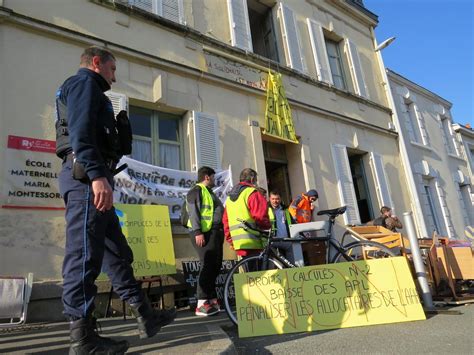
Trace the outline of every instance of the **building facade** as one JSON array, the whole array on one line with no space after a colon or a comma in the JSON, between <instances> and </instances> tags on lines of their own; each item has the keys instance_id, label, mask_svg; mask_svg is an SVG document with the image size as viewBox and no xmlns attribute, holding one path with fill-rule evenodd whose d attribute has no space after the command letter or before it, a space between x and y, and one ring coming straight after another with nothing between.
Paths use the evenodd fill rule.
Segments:
<instances>
[{"instance_id":1,"label":"building facade","mask_svg":"<svg viewBox=\"0 0 474 355\"><path fill-rule=\"evenodd\" d=\"M18 180L11 173L21 171L14 164L29 164L12 149L9 141L21 136L54 141L54 94L60 84L77 70L80 55L85 47L92 45L107 46L117 57L117 81L109 94L116 110L128 109L134 133L133 159L173 169L194 170L204 164L220 169L231 166L235 183L242 168L253 167L259 174L259 182L266 189L279 188L286 202L297 194L315 187L319 192L318 210L348 205L348 212L339 221L339 233L344 225L364 223L376 217L382 204L392 206L399 212L410 210L410 197L398 150L398 135L393 128L389 101L385 91L383 65L375 52L376 43L373 33L378 18L363 7L361 1L324 0L291 0L280 2L269 0L136 0L132 1L86 0L50 1L0 0L0 64L2 68L0 84L0 154L6 161L0 168L0 181L3 186L14 186ZM3 274L19 274L34 270L36 279L47 285L60 285L64 238L63 211L59 209L61 201L54 191L54 175L51 171L48 176L52 182L29 187L37 190L27 198L37 198L46 208L35 209L24 203L16 209L24 194L13 194L5 188L1 194L0 232L3 237L0 265ZM264 134L267 75L269 71L281 73L299 143L289 142ZM184 229L173 224L173 240L177 262L195 257ZM56 160L47 166L52 171L60 166ZM50 298L58 296L60 291L45 292ZM45 195L41 191L49 188L52 192ZM179 282L179 275L168 282Z\"/></svg>"},{"instance_id":2,"label":"building facade","mask_svg":"<svg viewBox=\"0 0 474 355\"><path fill-rule=\"evenodd\" d=\"M474 180L474 132L472 128L458 124L454 124L453 127L460 145L461 153L467 164L468 168L468 175L460 175L458 180L460 187L462 203L467 212L467 219L471 228L465 230L465 235L470 235L472 239L472 229L474 225L474 192L473 188Z\"/></svg>"},{"instance_id":3,"label":"building facade","mask_svg":"<svg viewBox=\"0 0 474 355\"><path fill-rule=\"evenodd\" d=\"M395 118L400 128L400 144L404 144L406 150L415 188L416 197L412 201L412 209L415 213L419 235L423 237L431 237L434 233L454 239L459 239L463 237L465 228L472 224L472 216L473 210L471 196L472 173L469 167L469 161L465 151L455 131L450 111L451 103L435 94L388 69L388 77L396 110Z\"/></svg>"}]
</instances>

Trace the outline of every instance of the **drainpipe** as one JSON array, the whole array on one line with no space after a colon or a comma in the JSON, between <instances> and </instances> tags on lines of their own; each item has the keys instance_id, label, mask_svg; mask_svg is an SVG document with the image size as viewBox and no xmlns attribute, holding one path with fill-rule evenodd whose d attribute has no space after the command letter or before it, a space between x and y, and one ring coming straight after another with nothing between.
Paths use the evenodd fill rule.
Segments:
<instances>
[{"instance_id":1,"label":"drainpipe","mask_svg":"<svg viewBox=\"0 0 474 355\"><path fill-rule=\"evenodd\" d=\"M409 156L406 147L407 141L402 131L394 100L393 99L392 93L380 50L375 52L377 58L377 62L382 76L383 84L390 109L392 110L392 121L398 133L399 139L399 147L401 160L403 165L408 185L408 189L414 211L414 214L419 233L418 238L429 237L422 211L421 204L418 195L412 167L410 163ZM374 42L374 48L378 47L373 27L370 27L371 34Z\"/></svg>"}]
</instances>

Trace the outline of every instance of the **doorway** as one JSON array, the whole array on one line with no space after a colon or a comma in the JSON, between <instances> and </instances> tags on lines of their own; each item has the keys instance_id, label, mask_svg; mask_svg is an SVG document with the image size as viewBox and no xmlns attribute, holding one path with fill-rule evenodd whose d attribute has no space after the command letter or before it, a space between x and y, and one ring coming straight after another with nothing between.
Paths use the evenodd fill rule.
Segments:
<instances>
[{"instance_id":1,"label":"doorway","mask_svg":"<svg viewBox=\"0 0 474 355\"><path fill-rule=\"evenodd\" d=\"M264 152L266 173L269 192L272 190L276 190L280 192L283 203L287 206L291 203L292 198L288 173L288 164L286 156L286 150L285 145L271 142L263 141L263 148Z\"/></svg>"},{"instance_id":2,"label":"doorway","mask_svg":"<svg viewBox=\"0 0 474 355\"><path fill-rule=\"evenodd\" d=\"M365 154L359 154L348 150L348 155L350 168L359 211L361 223L366 223L374 219L373 206L372 208L371 202L364 165L363 158Z\"/></svg>"}]
</instances>

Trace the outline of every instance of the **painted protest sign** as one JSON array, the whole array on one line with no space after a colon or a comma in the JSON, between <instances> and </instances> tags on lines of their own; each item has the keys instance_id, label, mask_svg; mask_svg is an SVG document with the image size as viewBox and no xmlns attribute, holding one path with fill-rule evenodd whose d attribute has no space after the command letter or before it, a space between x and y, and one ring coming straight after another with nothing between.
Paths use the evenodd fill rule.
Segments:
<instances>
[{"instance_id":1,"label":"painted protest sign","mask_svg":"<svg viewBox=\"0 0 474 355\"><path fill-rule=\"evenodd\" d=\"M243 337L351 327L420 320L424 320L425 316L407 263L404 257L378 259L298 268L239 274L234 277L237 306L239 336Z\"/></svg>"},{"instance_id":2,"label":"painted protest sign","mask_svg":"<svg viewBox=\"0 0 474 355\"><path fill-rule=\"evenodd\" d=\"M55 141L34 138L9 135L5 157L6 166L5 173L5 182L3 188L2 207L7 207L49 209L60 209L64 208L64 204L59 192L57 179L61 168L61 161L55 154Z\"/></svg>"},{"instance_id":3,"label":"painted protest sign","mask_svg":"<svg viewBox=\"0 0 474 355\"><path fill-rule=\"evenodd\" d=\"M139 205L132 205L116 204L115 209L123 232L133 252L134 258L132 265L136 277L172 274L176 274L176 267L169 215L167 206Z\"/></svg>"},{"instance_id":4,"label":"painted protest sign","mask_svg":"<svg viewBox=\"0 0 474 355\"><path fill-rule=\"evenodd\" d=\"M188 191L195 183L197 179L197 173L164 168L147 164L124 156L118 165L127 163L128 167L123 171L115 176L114 202L126 204L155 204L169 206L170 219L178 219L181 213L181 205ZM218 171L215 176L216 187L213 189L217 196L224 202L227 196L227 192L232 188L232 178L230 170L226 170Z\"/></svg>"},{"instance_id":5,"label":"painted protest sign","mask_svg":"<svg viewBox=\"0 0 474 355\"><path fill-rule=\"evenodd\" d=\"M195 307L197 303L197 295L196 297L197 284L200 266L200 261L192 260L194 261L183 261L182 264L184 277L187 288L188 298L189 303L191 307ZM215 285L218 300L223 304L224 298L224 285L227 275L228 271L235 265L237 261L233 260L224 260L219 274L216 280L216 287Z\"/></svg>"}]
</instances>

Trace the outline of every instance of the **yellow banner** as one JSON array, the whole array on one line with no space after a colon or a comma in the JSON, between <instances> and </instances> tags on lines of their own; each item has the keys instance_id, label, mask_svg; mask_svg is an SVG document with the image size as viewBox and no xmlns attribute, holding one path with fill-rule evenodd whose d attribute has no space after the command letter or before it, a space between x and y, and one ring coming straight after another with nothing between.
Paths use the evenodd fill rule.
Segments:
<instances>
[{"instance_id":1,"label":"yellow banner","mask_svg":"<svg viewBox=\"0 0 474 355\"><path fill-rule=\"evenodd\" d=\"M133 252L134 258L133 267L135 276L152 276L176 273L176 264L175 260L168 206L158 205L144 205L116 204L114 206L119 219L122 230Z\"/></svg>"},{"instance_id":2,"label":"yellow banner","mask_svg":"<svg viewBox=\"0 0 474 355\"><path fill-rule=\"evenodd\" d=\"M234 277L236 297L239 336L244 337L362 326L420 320L424 320L425 316L407 263L404 257L391 258L304 267L298 268L239 274Z\"/></svg>"},{"instance_id":3,"label":"yellow banner","mask_svg":"<svg viewBox=\"0 0 474 355\"><path fill-rule=\"evenodd\" d=\"M291 111L282 82L281 75L280 73L273 74L269 71L268 75L267 88L267 95L265 117L265 125L264 134L294 143L299 143L295 131L293 123Z\"/></svg>"}]
</instances>

